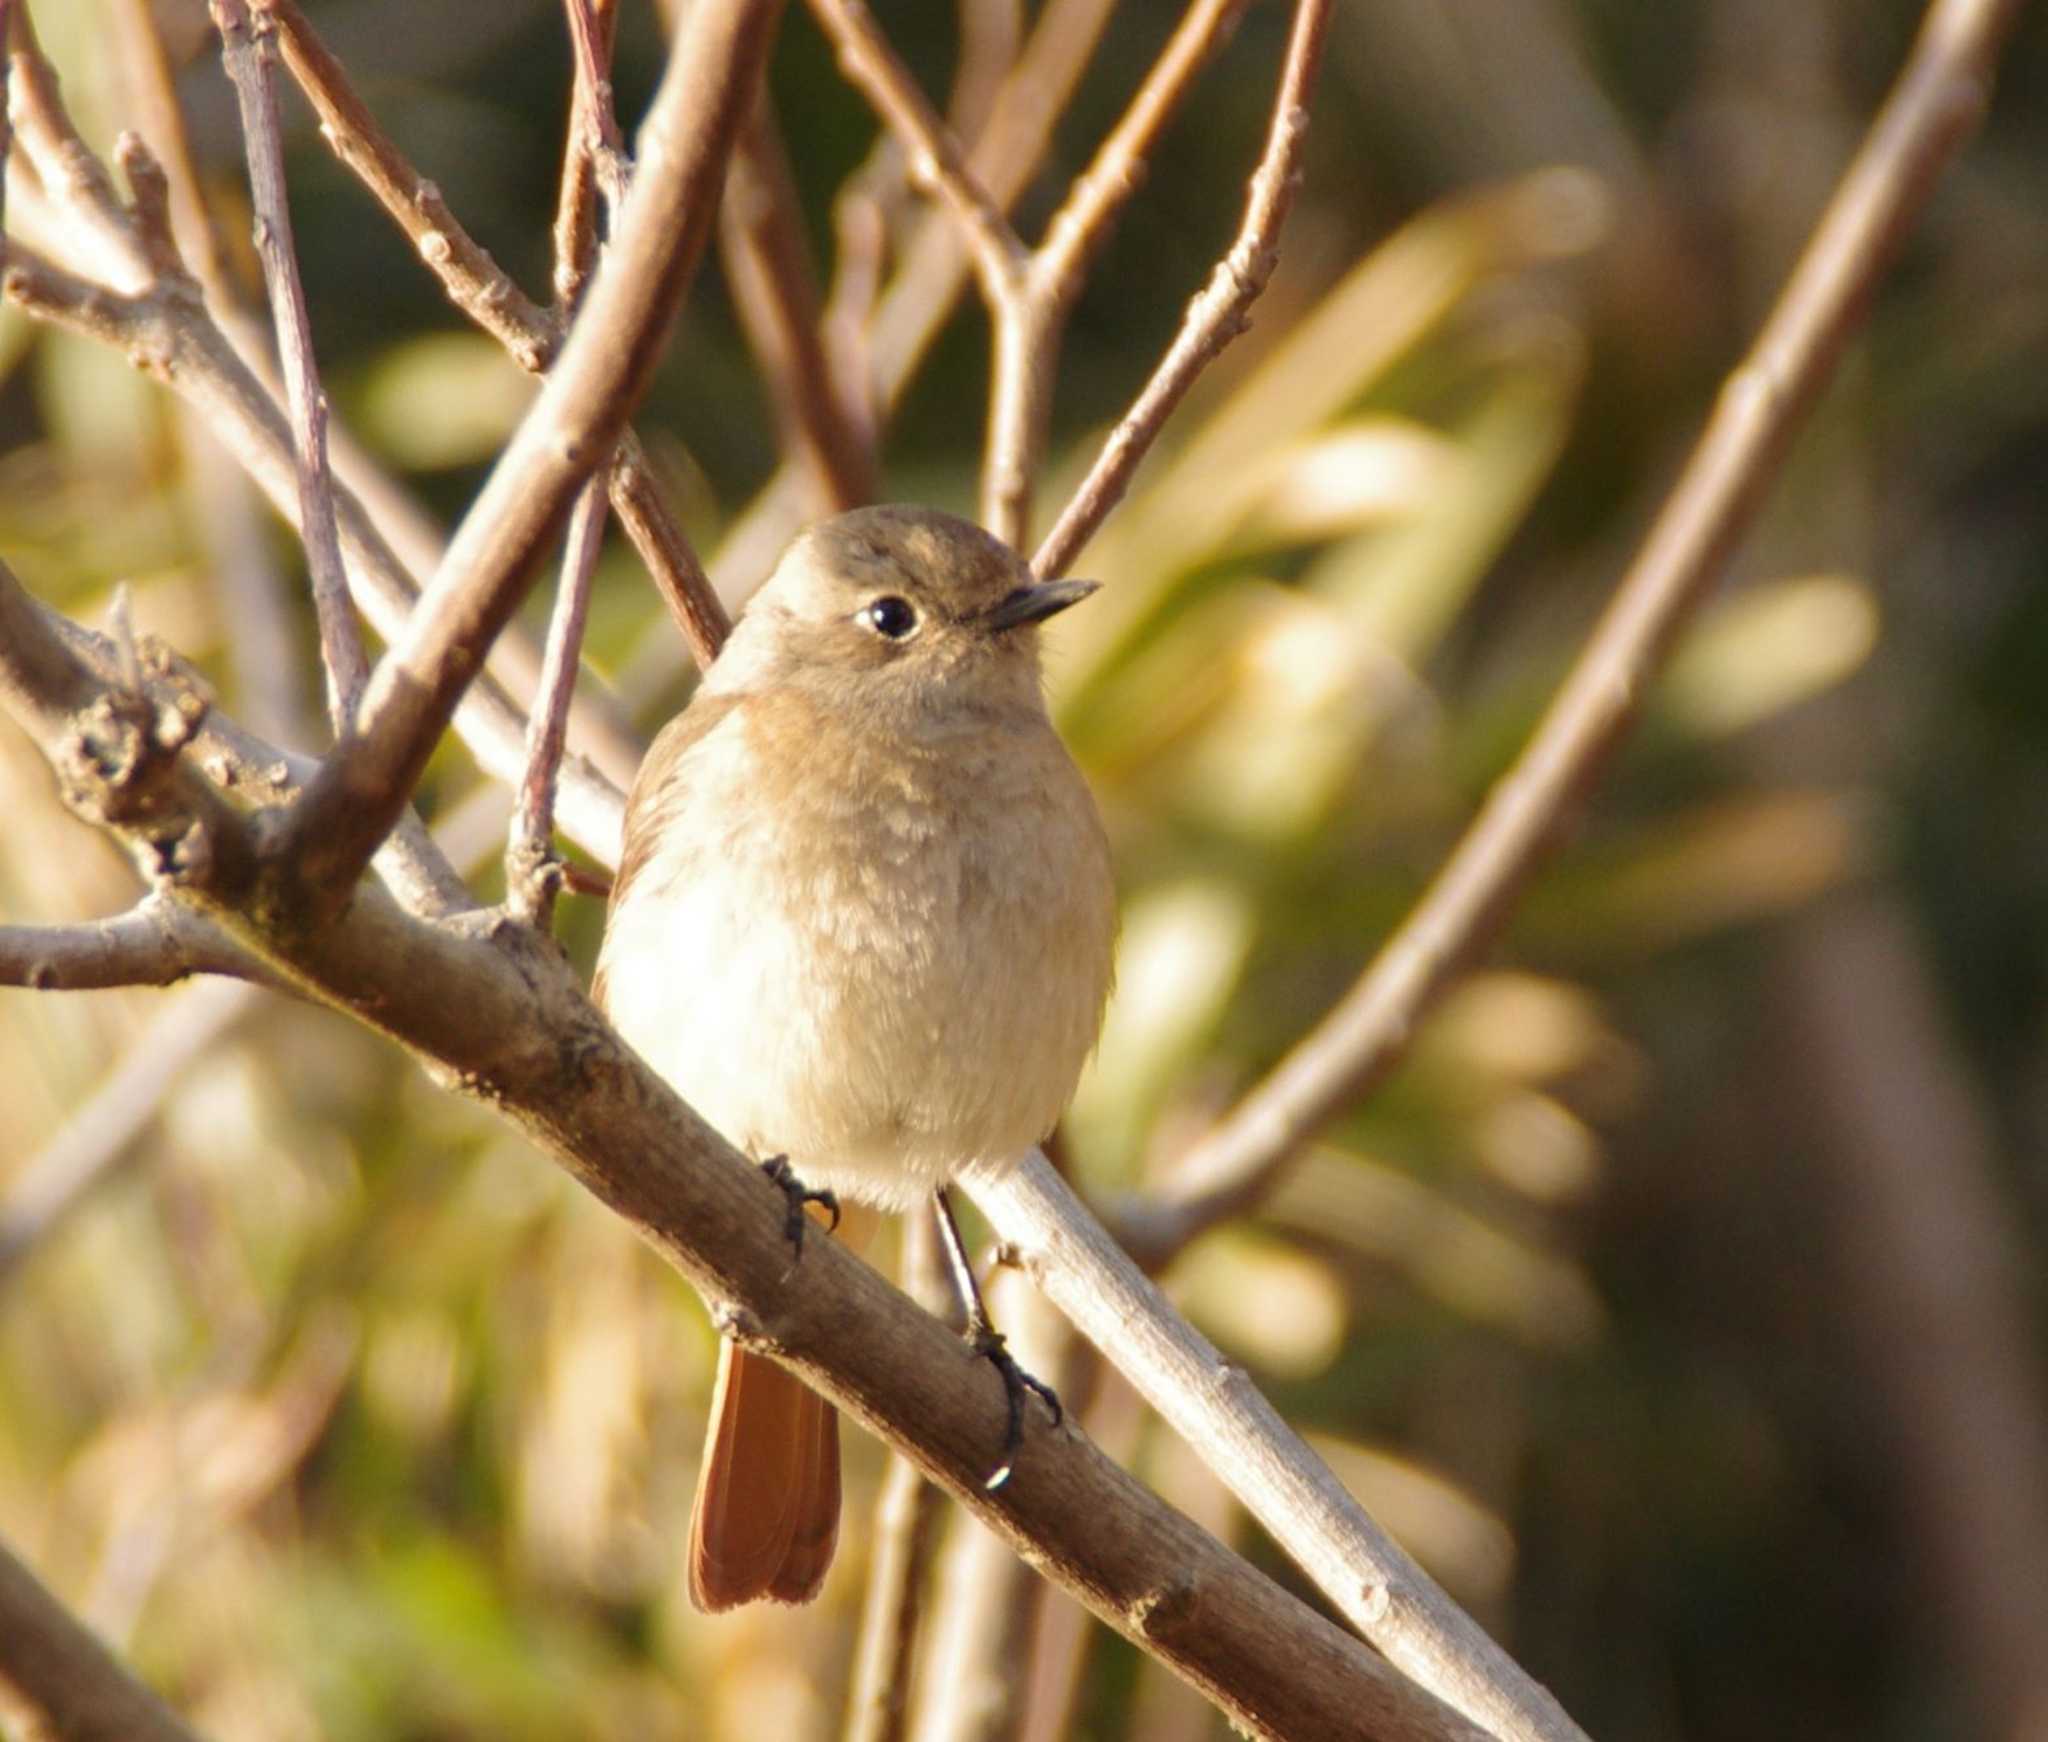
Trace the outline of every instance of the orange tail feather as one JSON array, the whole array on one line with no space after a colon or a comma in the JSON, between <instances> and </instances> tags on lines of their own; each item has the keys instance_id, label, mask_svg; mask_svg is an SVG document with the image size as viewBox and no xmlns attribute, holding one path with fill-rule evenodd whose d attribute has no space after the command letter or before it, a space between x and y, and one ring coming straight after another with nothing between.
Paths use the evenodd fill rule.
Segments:
<instances>
[{"instance_id":1,"label":"orange tail feather","mask_svg":"<svg viewBox=\"0 0 2048 1742\"><path fill-rule=\"evenodd\" d=\"M764 1597L793 1605L816 1597L836 1546L840 1501L840 1466L836 1411L769 1358L749 1353L728 1342L722 1345L712 1417L691 1526L689 1593L696 1608L712 1613Z\"/></svg>"}]
</instances>

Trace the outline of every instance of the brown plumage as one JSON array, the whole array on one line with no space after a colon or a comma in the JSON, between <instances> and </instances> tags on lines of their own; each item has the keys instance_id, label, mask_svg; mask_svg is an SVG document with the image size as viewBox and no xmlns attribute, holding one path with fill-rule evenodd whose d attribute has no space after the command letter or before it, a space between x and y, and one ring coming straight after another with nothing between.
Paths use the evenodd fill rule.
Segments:
<instances>
[{"instance_id":1,"label":"brown plumage","mask_svg":"<svg viewBox=\"0 0 2048 1742\"><path fill-rule=\"evenodd\" d=\"M839 517L801 535L750 606L689 707L659 735L634 785L596 989L623 1034L719 1131L758 1159L785 1153L803 1181L885 1209L908 1209L963 1168L1002 1165L1045 1137L1096 1039L1109 986L1115 911L1107 848L1091 797L1048 720L1040 688L1035 623L1089 591L1083 583L1036 583L1014 553L972 525L929 510L875 507ZM836 1538L838 1456L830 1411L778 1367L727 1345L693 1529L692 1592L701 1607L815 1595Z\"/></svg>"}]
</instances>

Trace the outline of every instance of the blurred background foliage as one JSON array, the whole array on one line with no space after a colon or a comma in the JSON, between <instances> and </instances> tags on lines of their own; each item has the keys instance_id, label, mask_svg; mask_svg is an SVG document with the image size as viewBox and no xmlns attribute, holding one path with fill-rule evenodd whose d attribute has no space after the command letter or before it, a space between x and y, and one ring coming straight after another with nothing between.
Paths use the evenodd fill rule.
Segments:
<instances>
[{"instance_id":1,"label":"blurred background foliage","mask_svg":"<svg viewBox=\"0 0 2048 1742\"><path fill-rule=\"evenodd\" d=\"M2048 1116L2048 496L2048 109L2048 37L2036 16L2017 39L1987 133L1954 172L1716 600L1679 650L1640 731L1492 952L1425 1025L1400 1076L1332 1129L1254 1221L1205 1238L1171 1275L1190 1313L1258 1374L1367 1502L1600 1737L2021 1735L1993 1636L2033 1601L1972 1494L1947 1491L1922 1442L1984 1385L2037 1399ZM1899 1L1380 0L1338 8L1300 206L1254 329L1211 374L1078 569L1109 584L1051 635L1049 683L1113 830L1126 906L1120 989L1069 1135L1092 1188L1138 1187L1322 1013L1412 901L1564 670L1903 52L1918 10ZM878 1451L850 1435L853 1524L820 1605L706 1623L686 1608L678 1564L714 1347L688 1291L510 1132L341 1019L229 988L0 1001L0 1180L18 1213L106 1074L141 1056L176 1063L122 1170L53 1228L0 1249L0 1529L212 1735L221 1738L825 1737L839 1720ZM283 647L252 655L212 576L238 523L290 584L297 552L230 494L173 404L113 354L0 317L0 550L42 597L96 622L126 580L138 623L199 661L245 718L260 684L305 698L312 630L294 603ZM444 521L456 516L529 393L514 368L463 326L294 109L294 211L324 365L342 416ZM567 72L555 9L338 0L309 8L389 127L506 266L540 289ZM1261 0L1178 124L1089 282L1062 365L1047 509L1147 370L1236 219L1285 16ZM2020 1334L1931 1379L1892 1319L1913 1261L1871 1234L1854 1130L1857 1085L1927 1081L1932 1136L1904 1193L1982 1205ZM773 425L714 265L707 266L642 422L711 552L775 468ZM112 913L131 897L127 867L56 806L44 766L0 728L0 908L12 922ZM968 306L947 327L886 438L887 493L967 507L983 415L984 321ZM796 7L774 83L822 259L831 191L870 147L871 120ZM686 693L681 651L622 547L602 571L591 653L647 727ZM1020 209L1029 236L1114 116L1172 14L1125 6ZM1070 1733L1158 1740L1221 1734L1219 1722L1111 1640L1094 1642ZM246 230L231 103L192 6L165 5L198 150L232 248ZM128 119L111 4L32 7L95 140ZM1182 1451L1149 1433L1134 1452L1145 1475L1228 1535L1252 1536ZM935 90L955 52L950 8L885 8L894 37ZM653 20L625 13L618 90L630 117L658 66ZM1879 914L1876 981L1834 956L1842 917ZM2022 1423L1982 1480L2048 1492ZM449 815L477 781L454 749L432 771L428 807ZM1904 1041L1857 1041L1856 1012L1912 1010ZM602 913L573 901L563 930L587 957Z\"/></svg>"}]
</instances>

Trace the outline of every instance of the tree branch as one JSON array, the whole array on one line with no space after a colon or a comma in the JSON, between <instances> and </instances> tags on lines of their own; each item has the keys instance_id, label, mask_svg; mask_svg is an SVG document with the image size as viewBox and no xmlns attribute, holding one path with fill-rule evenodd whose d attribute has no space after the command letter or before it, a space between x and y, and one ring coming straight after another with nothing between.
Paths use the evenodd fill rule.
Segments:
<instances>
[{"instance_id":1,"label":"tree branch","mask_svg":"<svg viewBox=\"0 0 2048 1742\"><path fill-rule=\"evenodd\" d=\"M526 770L520 785L506 855L507 905L524 922L547 931L562 878L562 864L553 847L555 796L596 564L603 539L606 505L602 482L593 478L578 494L564 541L540 687L529 723Z\"/></svg>"},{"instance_id":2,"label":"tree branch","mask_svg":"<svg viewBox=\"0 0 2048 1742\"><path fill-rule=\"evenodd\" d=\"M275 28L267 18L253 28L245 0L209 0L224 58L240 109L254 210L254 237L268 292L284 377L298 483L300 537L307 556L327 684L329 719L338 735L353 714L368 674L367 662L352 611L341 556L327 449L327 404L319 380L303 287L298 272L284 168L274 80Z\"/></svg>"},{"instance_id":3,"label":"tree branch","mask_svg":"<svg viewBox=\"0 0 2048 1742\"><path fill-rule=\"evenodd\" d=\"M549 369L564 334L547 313L528 299L456 220L434 183L418 174L386 134L292 0L256 0L277 19L285 62L321 119L323 137L413 243L454 304L494 338L530 373ZM615 511L700 666L708 665L729 630L729 620L654 474L638 437L623 431L609 486Z\"/></svg>"},{"instance_id":4,"label":"tree branch","mask_svg":"<svg viewBox=\"0 0 2048 1742\"><path fill-rule=\"evenodd\" d=\"M1128 413L1123 417L1033 557L1033 570L1042 576L1061 575L1121 498L1140 460L1202 370L1248 325L1247 310L1263 290L1277 262L1279 234L1293 201L1308 124L1307 102L1319 67L1330 0L1298 0L1265 149L1254 174L1240 231L1204 289L1192 301L1179 333Z\"/></svg>"},{"instance_id":5,"label":"tree branch","mask_svg":"<svg viewBox=\"0 0 2048 1742\"><path fill-rule=\"evenodd\" d=\"M101 340L173 388L198 410L283 517L295 519L297 503L289 434L279 407L210 319L187 278L170 275L131 295L65 271L10 237L0 293L31 314ZM346 494L337 500L342 536L364 604L387 641L401 635L417 598L413 583L359 504ZM524 718L496 685L486 680L469 690L456 716L458 727L484 768L509 784L516 784L524 764ZM621 790L579 757L566 765L561 804L564 827L601 860L611 864L617 856L622 803Z\"/></svg>"},{"instance_id":6,"label":"tree branch","mask_svg":"<svg viewBox=\"0 0 2048 1742\"><path fill-rule=\"evenodd\" d=\"M518 604L540 552L559 530L576 490L608 453L650 375L708 232L731 139L758 83L777 9L771 0L722 0L695 8L674 50L643 135L640 165L612 247L592 283L585 308L536 402L474 503L401 638L372 675L353 732L339 745L280 831L278 851L296 864L304 891L323 906L341 901L401 807L493 638Z\"/></svg>"},{"instance_id":7,"label":"tree branch","mask_svg":"<svg viewBox=\"0 0 2048 1742\"><path fill-rule=\"evenodd\" d=\"M846 1742L901 1742L941 1497L907 1454L893 1450L873 1509L868 1554L869 1569L843 1733ZM928 1311L942 1313L948 1286L940 1266L936 1225L931 1215L914 1215L902 1222L900 1282L907 1295Z\"/></svg>"},{"instance_id":8,"label":"tree branch","mask_svg":"<svg viewBox=\"0 0 2048 1742\"><path fill-rule=\"evenodd\" d=\"M1074 186L1039 251L1027 251L1005 219L1002 203L980 183L964 151L886 41L862 0L813 0L813 10L839 50L842 67L909 152L913 180L931 186L954 217L975 267L994 328L991 396L982 488L982 518L993 532L1016 547L1025 540L1063 330L1087 259L1136 185L1144 157L1243 0L1198 0L1089 169ZM1103 460L1034 566L1042 575L1056 572L1046 564L1069 559L1121 493L1130 471L1202 367L1245 325L1244 311L1263 288L1277 259L1277 235L1293 196L1307 120L1306 102L1320 58L1331 0L1300 0L1282 74L1275 121L1240 238L1194 305L1172 350L1132 414L1114 435Z\"/></svg>"},{"instance_id":9,"label":"tree branch","mask_svg":"<svg viewBox=\"0 0 2048 1742\"><path fill-rule=\"evenodd\" d=\"M1176 1167L1163 1202L1130 1210L1116 1224L1128 1248L1149 1267L1259 1199L1308 1135L1385 1078L1404 1053L1421 1015L1464 963L1488 941L1572 808L1633 724L1677 629L1698 604L1752 519L1797 429L1862 319L1873 288L1948 161L1982 116L2000 48L2019 10L2015 0L1934 0L1905 65L1747 358L1729 378L1694 452L1642 549L1520 757L1497 785L1420 902L1345 997Z\"/></svg>"},{"instance_id":10,"label":"tree branch","mask_svg":"<svg viewBox=\"0 0 2048 1742\"><path fill-rule=\"evenodd\" d=\"M252 27L245 0L210 0L226 66L240 109L254 210L254 239L269 296L272 328L281 360L297 492L299 529L308 567L331 725L338 736L356 708L367 676L367 662L352 605L341 553L328 448L328 404L320 382L292 229L276 98L274 28L266 17ZM467 904L467 892L408 807L381 848L385 871L397 890L416 905L446 911ZM124 136L118 152L134 192L136 222L160 275L180 269L166 175L137 137Z\"/></svg>"},{"instance_id":11,"label":"tree branch","mask_svg":"<svg viewBox=\"0 0 2048 1742\"><path fill-rule=\"evenodd\" d=\"M0 985L43 991L77 991L129 986L169 986L196 973L253 974L258 970L222 934L186 909L151 894L121 916L67 925L0 925Z\"/></svg>"}]
</instances>

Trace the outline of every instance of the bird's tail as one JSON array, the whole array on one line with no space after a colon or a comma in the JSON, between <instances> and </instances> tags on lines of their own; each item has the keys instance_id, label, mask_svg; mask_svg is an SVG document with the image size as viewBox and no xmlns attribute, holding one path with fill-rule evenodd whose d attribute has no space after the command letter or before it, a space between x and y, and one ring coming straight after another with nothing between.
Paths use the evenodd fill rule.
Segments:
<instances>
[{"instance_id":1,"label":"bird's tail","mask_svg":"<svg viewBox=\"0 0 2048 1742\"><path fill-rule=\"evenodd\" d=\"M797 1605L816 1597L836 1548L840 1507L840 1456L836 1410L771 1359L722 1342L711 1420L691 1525L689 1593L697 1609L713 1613L761 1598Z\"/></svg>"}]
</instances>

